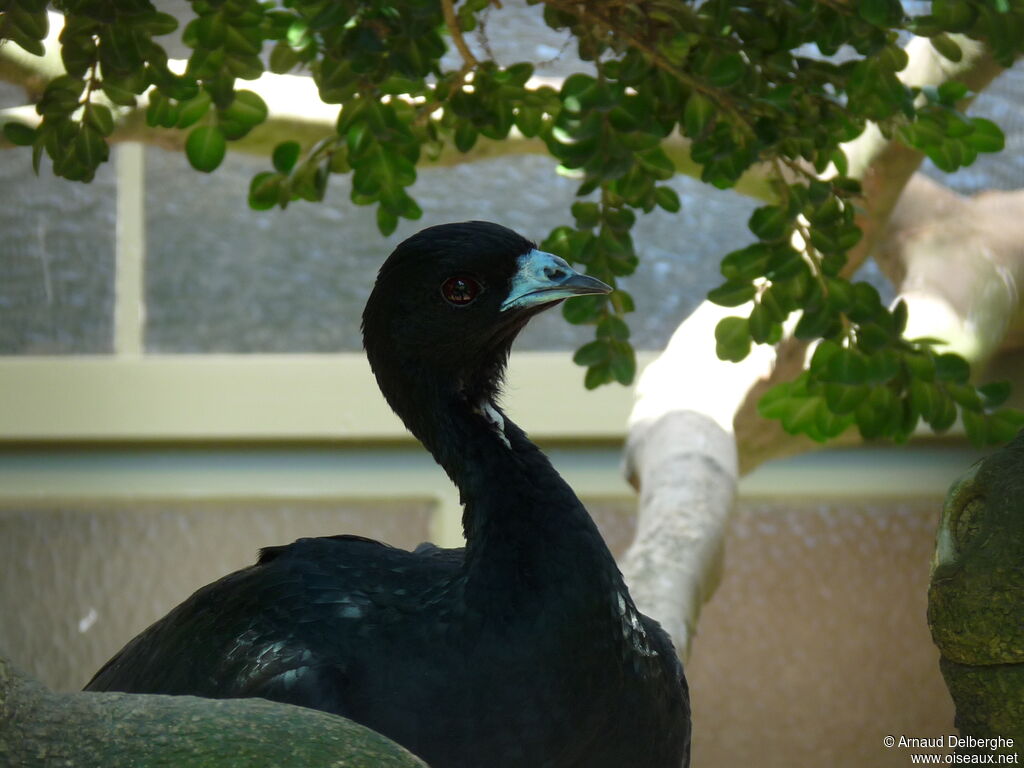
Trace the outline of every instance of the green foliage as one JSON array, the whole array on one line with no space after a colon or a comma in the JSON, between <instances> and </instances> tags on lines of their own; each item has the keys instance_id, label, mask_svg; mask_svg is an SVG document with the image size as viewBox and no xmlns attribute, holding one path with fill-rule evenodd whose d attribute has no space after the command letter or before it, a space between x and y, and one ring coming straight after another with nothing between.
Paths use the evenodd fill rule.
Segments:
<instances>
[{"instance_id":1,"label":"green foliage","mask_svg":"<svg viewBox=\"0 0 1024 768\"><path fill-rule=\"evenodd\" d=\"M176 31L176 21L144 0L65 0L61 54L68 74L50 82L38 104L39 128L4 127L11 143L31 146L36 169L45 154L64 178L88 181L109 153L107 142L123 109L144 100L146 121L154 128L188 131L186 154L193 167L209 173L220 164L231 141L242 138L266 120L267 106L237 81L257 79L265 72L311 72L324 103L340 105L334 133L308 148L287 140L274 149L269 167L250 182L249 203L259 209L323 199L333 174L350 174L353 203L375 206L379 230L389 235L401 219L419 219L422 210L409 193L419 163L450 145L465 153L482 140L503 141L513 130L541 140L579 187L571 222L553 229L542 245L616 288L610 295L581 297L563 306L567 321L595 326L595 339L576 352L588 387L633 379L636 363L624 317L633 310L633 299L618 284L639 262L632 236L638 212L679 211L680 198L664 183L677 172L661 143L675 131L687 136L703 182L730 188L757 162L777 168L776 199L753 213L748 224L755 241L723 258L723 283L708 294L712 301L738 309L715 333L720 357L740 361L755 343L776 343L788 318L797 311L796 337L820 341L809 371L766 395L761 410L791 430L824 440L855 424L866 437L906 438L920 419L942 430L960 413L970 435L979 440L1000 438L1017 419L999 408L1000 388L974 388L962 359L937 353L931 340L904 340L905 307L885 308L870 285L850 282L844 266L862 235L855 218L861 185L849 173L840 145L860 134L869 120L950 172L1003 147L1003 135L993 123L961 113L966 87L955 82L922 91L904 86L897 76L908 60L896 39L901 30L928 37L937 52L953 62L964 56L952 33L984 40L998 60L1008 66L1024 46L1024 6L1017 0L936 0L928 14L908 19L899 0L828 3L809 0L580 2L542 0L545 23L571 34L590 70L567 77L560 90L529 86L533 64L467 60L455 70L441 66L449 37L477 28L489 0L456 1L456 29L446 29L441 0L193 0L194 17L180 33L192 52L183 73L171 69L158 38ZM0 16L0 36L38 54L47 30L45 2L10 0Z\"/></svg>"}]
</instances>

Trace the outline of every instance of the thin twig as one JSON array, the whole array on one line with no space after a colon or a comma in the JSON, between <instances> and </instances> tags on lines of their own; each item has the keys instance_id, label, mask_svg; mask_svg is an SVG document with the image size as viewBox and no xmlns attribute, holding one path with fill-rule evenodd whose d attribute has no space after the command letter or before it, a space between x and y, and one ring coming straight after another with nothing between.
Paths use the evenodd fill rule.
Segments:
<instances>
[{"instance_id":1,"label":"thin twig","mask_svg":"<svg viewBox=\"0 0 1024 768\"><path fill-rule=\"evenodd\" d=\"M546 4L556 7L579 18L590 22L619 37L629 45L640 51L651 63L674 77L686 86L707 96L735 118L737 125L749 135L753 135L754 131L752 127L732 102L717 89L709 87L681 70L670 62L653 47L618 27L612 22L592 11L584 4L566 3L555 0L545 0Z\"/></svg>"},{"instance_id":2,"label":"thin twig","mask_svg":"<svg viewBox=\"0 0 1024 768\"><path fill-rule=\"evenodd\" d=\"M441 0L441 4L446 24L454 43L462 58L464 63L463 70L469 70L475 68L480 64L469 48L464 38L454 10L453 0Z\"/></svg>"}]
</instances>

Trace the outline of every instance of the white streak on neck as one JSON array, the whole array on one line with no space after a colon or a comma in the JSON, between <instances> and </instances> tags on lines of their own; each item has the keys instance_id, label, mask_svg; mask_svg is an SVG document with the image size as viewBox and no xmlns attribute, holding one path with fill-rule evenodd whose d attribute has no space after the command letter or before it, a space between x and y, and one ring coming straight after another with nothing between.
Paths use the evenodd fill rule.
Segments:
<instances>
[{"instance_id":1,"label":"white streak on neck","mask_svg":"<svg viewBox=\"0 0 1024 768\"><path fill-rule=\"evenodd\" d=\"M511 444L504 432L505 424L504 419L500 412L488 401L485 401L475 407L474 412L485 418L491 425L505 446L511 449Z\"/></svg>"}]
</instances>

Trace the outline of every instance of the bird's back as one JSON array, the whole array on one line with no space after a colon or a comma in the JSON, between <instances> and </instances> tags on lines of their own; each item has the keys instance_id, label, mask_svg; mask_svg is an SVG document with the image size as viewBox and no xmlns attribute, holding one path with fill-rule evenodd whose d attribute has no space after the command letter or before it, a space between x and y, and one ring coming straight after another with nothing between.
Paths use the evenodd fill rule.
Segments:
<instances>
[{"instance_id":1,"label":"bird's back","mask_svg":"<svg viewBox=\"0 0 1024 768\"><path fill-rule=\"evenodd\" d=\"M204 587L133 640L95 675L86 690L195 695L217 698L258 697L315 708L351 718L394 739L428 761L448 767L619 768L624 758L645 760L644 765L667 766L659 753L687 734L688 706L678 688L681 674L666 636L651 638L666 655L644 669L623 662L621 644L608 644L606 610L570 623L559 612L559 602L539 600L537 612L466 610L462 578L463 552L422 545L412 553L356 536L302 539L291 545L263 549L259 562ZM656 724L665 729L660 738L650 739L651 718L664 712L678 721ZM664 691L652 701L650 686ZM654 681L650 669L663 667ZM665 740L682 726L687 731Z\"/></svg>"},{"instance_id":2,"label":"bird's back","mask_svg":"<svg viewBox=\"0 0 1024 768\"><path fill-rule=\"evenodd\" d=\"M415 617L429 607L430 593L443 592L446 584L457 575L462 556L459 550L422 549L412 553L356 536L301 539L291 545L264 549L257 564L235 572L203 588L132 640L93 677L86 690L198 695L219 698L258 696L348 714L353 677L382 650L389 635L402 634L411 642L408 632L420 623Z\"/></svg>"}]
</instances>

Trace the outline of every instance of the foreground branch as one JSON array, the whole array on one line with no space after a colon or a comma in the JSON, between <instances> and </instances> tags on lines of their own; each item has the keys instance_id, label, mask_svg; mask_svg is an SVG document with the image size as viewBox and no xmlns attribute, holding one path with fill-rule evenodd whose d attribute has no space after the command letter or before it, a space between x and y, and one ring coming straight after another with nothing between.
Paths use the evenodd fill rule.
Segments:
<instances>
[{"instance_id":1,"label":"foreground branch","mask_svg":"<svg viewBox=\"0 0 1024 768\"><path fill-rule=\"evenodd\" d=\"M144 768L160 766L182 766L270 768L426 768L426 764L377 733L345 719L313 710L257 699L213 700L187 696L166 696L108 693L55 694L16 670L7 659L0 657L0 764L32 768L56 766L102 766L106 768Z\"/></svg>"}]
</instances>

